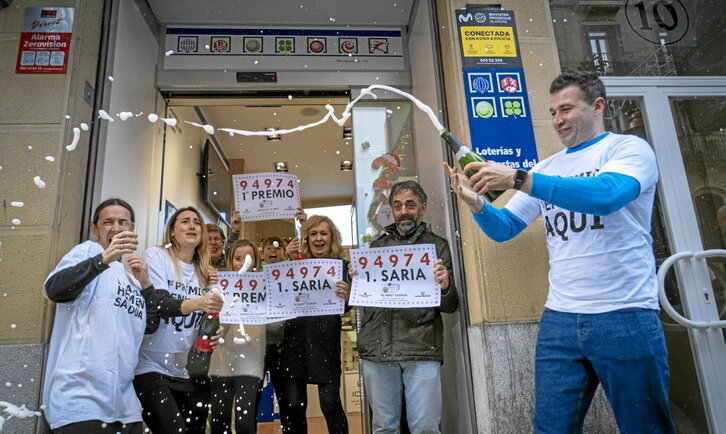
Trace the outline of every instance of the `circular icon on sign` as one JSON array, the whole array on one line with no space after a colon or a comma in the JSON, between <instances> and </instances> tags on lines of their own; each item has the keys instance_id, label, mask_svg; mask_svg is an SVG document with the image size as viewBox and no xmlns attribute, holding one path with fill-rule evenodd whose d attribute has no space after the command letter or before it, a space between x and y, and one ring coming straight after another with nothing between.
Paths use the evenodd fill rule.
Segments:
<instances>
[{"instance_id":1,"label":"circular icon on sign","mask_svg":"<svg viewBox=\"0 0 726 434\"><path fill-rule=\"evenodd\" d=\"M309 45L310 51L314 53L320 53L324 51L325 47L325 45L320 41L312 41Z\"/></svg>"},{"instance_id":2,"label":"circular icon on sign","mask_svg":"<svg viewBox=\"0 0 726 434\"><path fill-rule=\"evenodd\" d=\"M484 23L486 20L486 15L483 13L476 13L474 16L475 21L479 23Z\"/></svg>"},{"instance_id":3,"label":"circular icon on sign","mask_svg":"<svg viewBox=\"0 0 726 434\"><path fill-rule=\"evenodd\" d=\"M261 45L258 40L252 39L245 41L245 47L248 52L256 52L260 50L261 46Z\"/></svg>"},{"instance_id":4,"label":"circular icon on sign","mask_svg":"<svg viewBox=\"0 0 726 434\"><path fill-rule=\"evenodd\" d=\"M626 18L630 27L638 36L647 41L659 45L670 45L679 41L687 34L689 27L689 18L687 10L680 0L655 0L637 1L627 0L625 7Z\"/></svg>"},{"instance_id":5,"label":"circular icon on sign","mask_svg":"<svg viewBox=\"0 0 726 434\"><path fill-rule=\"evenodd\" d=\"M489 89L489 81L485 78L480 76L475 78L472 82L472 86L477 92L484 93Z\"/></svg>"},{"instance_id":6,"label":"circular icon on sign","mask_svg":"<svg viewBox=\"0 0 726 434\"><path fill-rule=\"evenodd\" d=\"M345 53L352 53L356 52L357 48L355 42L351 41L345 41L341 43L341 51Z\"/></svg>"},{"instance_id":7,"label":"circular icon on sign","mask_svg":"<svg viewBox=\"0 0 726 434\"><path fill-rule=\"evenodd\" d=\"M481 101L476 104L475 109L477 115L482 118L490 118L494 113L494 109L491 103L487 101Z\"/></svg>"}]
</instances>

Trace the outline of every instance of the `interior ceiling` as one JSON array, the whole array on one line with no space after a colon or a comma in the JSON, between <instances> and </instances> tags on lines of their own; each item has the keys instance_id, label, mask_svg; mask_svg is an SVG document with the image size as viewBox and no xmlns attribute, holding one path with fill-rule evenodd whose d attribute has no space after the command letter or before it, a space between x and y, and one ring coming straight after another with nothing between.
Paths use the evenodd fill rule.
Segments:
<instances>
[{"instance_id":1,"label":"interior ceiling","mask_svg":"<svg viewBox=\"0 0 726 434\"><path fill-rule=\"evenodd\" d=\"M360 26L373 27L388 26L407 27L415 0L217 0L213 2L194 0L146 0L159 25L191 24L198 25L216 25L315 26L324 27ZM282 141L269 141L264 137L232 136L218 131L215 136L227 159L244 159L246 173L273 172L275 162L287 161L289 173L299 176L301 196L305 207L352 203L354 191L354 172L340 170L341 160L353 160L352 140L343 140L341 127L331 120L324 124L304 131L282 136ZM332 100L328 98L263 99L218 100L212 99L189 102L171 100L171 105L197 106L202 113L206 122L216 128L225 127L254 131L272 127L283 129L316 122L326 114L325 103L334 105L339 116L350 99L340 98Z\"/></svg>"},{"instance_id":2,"label":"interior ceiling","mask_svg":"<svg viewBox=\"0 0 726 434\"><path fill-rule=\"evenodd\" d=\"M202 1L198 0L146 0L157 20L161 24L259 25L288 25L299 26L322 25L338 27L342 25L367 26L407 26L414 0L232 0Z\"/></svg>"},{"instance_id":3,"label":"interior ceiling","mask_svg":"<svg viewBox=\"0 0 726 434\"><path fill-rule=\"evenodd\" d=\"M246 173L273 172L275 163L283 160L288 166L288 173L297 175L300 179L300 192L304 207L352 203L354 188L354 172L340 170L342 160L353 160L352 140L343 138L343 129L331 120L321 125L282 136L280 141L272 141L263 136L232 136L224 132L217 132L215 136L227 159L244 159ZM309 99L291 102L287 99L276 101L251 99L251 100L224 101L225 105L215 105L215 100L209 100L203 105L197 106L202 113L207 123L217 128L223 127L254 131L263 130L267 128L287 129L316 122L326 115L325 103L333 105L339 117L349 100L345 98L330 98Z\"/></svg>"},{"instance_id":4,"label":"interior ceiling","mask_svg":"<svg viewBox=\"0 0 726 434\"><path fill-rule=\"evenodd\" d=\"M356 26L375 27L388 26L407 27L415 0L216 0L212 2L195 0L146 0L159 25L191 24L198 25L223 25L308 26L331 27ZM215 136L227 159L244 159L246 173L274 172L274 162L287 161L289 173L299 176L301 196L305 207L352 203L354 191L354 172L340 170L341 160L353 160L352 140L343 140L341 127L331 120L324 124L307 130L283 136L281 141L270 141L263 137L233 136L220 132ZM326 114L325 104L334 104L338 116L350 99L340 98L333 100L326 98L265 99L216 100L212 98L202 101L184 102L180 105L195 106L201 110L206 122L216 128L225 127L254 131L272 127L283 129L316 122ZM171 105L181 104L173 99Z\"/></svg>"}]
</instances>

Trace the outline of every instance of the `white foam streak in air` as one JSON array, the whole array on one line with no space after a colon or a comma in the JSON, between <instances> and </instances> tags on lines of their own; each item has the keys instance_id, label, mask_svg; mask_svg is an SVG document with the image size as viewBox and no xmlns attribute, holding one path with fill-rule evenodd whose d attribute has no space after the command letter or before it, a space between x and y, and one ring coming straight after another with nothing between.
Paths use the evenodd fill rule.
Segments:
<instances>
[{"instance_id":1,"label":"white foam streak in air","mask_svg":"<svg viewBox=\"0 0 726 434\"><path fill-rule=\"evenodd\" d=\"M79 128L75 127L73 129L73 139L70 145L66 146L67 151L74 151L76 147L80 138L80 135L81 131Z\"/></svg>"},{"instance_id":2,"label":"white foam streak in air","mask_svg":"<svg viewBox=\"0 0 726 434\"><path fill-rule=\"evenodd\" d=\"M98 110L98 112L99 118L110 121L110 122L114 122L114 121L113 117L109 115L106 111L101 109L102 110Z\"/></svg>"}]
</instances>

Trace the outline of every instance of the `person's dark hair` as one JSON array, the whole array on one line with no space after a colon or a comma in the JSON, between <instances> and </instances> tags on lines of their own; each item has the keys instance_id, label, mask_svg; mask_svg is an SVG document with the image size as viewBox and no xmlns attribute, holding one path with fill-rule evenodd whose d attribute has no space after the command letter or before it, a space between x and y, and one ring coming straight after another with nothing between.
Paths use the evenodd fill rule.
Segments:
<instances>
[{"instance_id":1,"label":"person's dark hair","mask_svg":"<svg viewBox=\"0 0 726 434\"><path fill-rule=\"evenodd\" d=\"M274 236L269 236L264 239L261 244L261 248L264 249L266 246L275 244L273 242L277 242L279 246L280 247L284 249L286 244L280 237Z\"/></svg>"},{"instance_id":2,"label":"person's dark hair","mask_svg":"<svg viewBox=\"0 0 726 434\"><path fill-rule=\"evenodd\" d=\"M123 200L118 198L110 198L100 203L96 208L92 218L92 222L95 226L98 222L99 217L102 210L107 207L116 205L121 206L125 208L129 211L131 217L131 221L135 223L135 215L133 210L130 204Z\"/></svg>"},{"instance_id":3,"label":"person's dark hair","mask_svg":"<svg viewBox=\"0 0 726 434\"><path fill-rule=\"evenodd\" d=\"M562 73L553 80L550 86L549 93L553 94L563 89L574 85L579 87L584 94L585 100L589 103L593 103L598 97L606 98L606 92L604 84L596 73L592 71L567 71Z\"/></svg>"},{"instance_id":4,"label":"person's dark hair","mask_svg":"<svg viewBox=\"0 0 726 434\"><path fill-rule=\"evenodd\" d=\"M389 205L393 206L393 197L400 192L406 190L412 190L422 204L427 203L427 196L420 184L414 181L403 181L395 184L392 188L389 195Z\"/></svg>"}]
</instances>

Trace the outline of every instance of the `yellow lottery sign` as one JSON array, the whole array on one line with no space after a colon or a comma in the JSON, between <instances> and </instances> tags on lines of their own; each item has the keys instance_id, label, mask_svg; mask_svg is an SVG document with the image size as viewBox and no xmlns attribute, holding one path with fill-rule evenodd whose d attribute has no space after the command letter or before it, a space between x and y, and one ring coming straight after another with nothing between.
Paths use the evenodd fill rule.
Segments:
<instances>
[{"instance_id":1,"label":"yellow lottery sign","mask_svg":"<svg viewBox=\"0 0 726 434\"><path fill-rule=\"evenodd\" d=\"M460 30L464 56L467 57L517 57L516 46L514 38L514 32L512 27L505 27L493 26L489 27L481 26L462 26Z\"/></svg>"}]
</instances>

